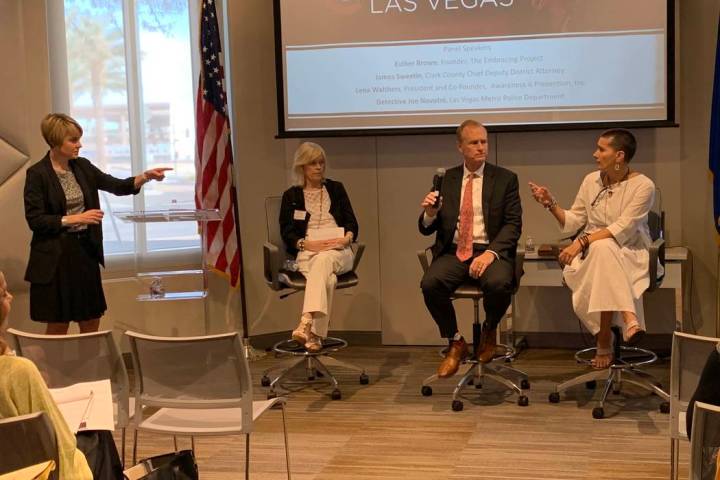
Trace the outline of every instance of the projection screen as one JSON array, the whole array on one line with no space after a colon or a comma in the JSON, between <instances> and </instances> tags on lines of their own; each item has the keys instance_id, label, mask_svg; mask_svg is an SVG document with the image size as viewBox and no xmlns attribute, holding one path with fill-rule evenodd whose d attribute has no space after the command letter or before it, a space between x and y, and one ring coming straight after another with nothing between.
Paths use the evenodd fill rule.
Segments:
<instances>
[{"instance_id":1,"label":"projection screen","mask_svg":"<svg viewBox=\"0 0 720 480\"><path fill-rule=\"evenodd\" d=\"M673 0L275 0L275 14L279 136L446 132L466 118L476 118L495 130L520 130L601 127L612 125L639 126L669 126L674 124Z\"/></svg>"}]
</instances>

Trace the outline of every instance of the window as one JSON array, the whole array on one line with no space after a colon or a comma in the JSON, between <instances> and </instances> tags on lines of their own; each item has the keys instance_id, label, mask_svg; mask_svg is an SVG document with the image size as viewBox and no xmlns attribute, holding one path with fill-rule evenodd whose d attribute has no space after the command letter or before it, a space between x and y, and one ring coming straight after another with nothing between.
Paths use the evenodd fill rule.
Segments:
<instances>
[{"instance_id":1,"label":"window","mask_svg":"<svg viewBox=\"0 0 720 480\"><path fill-rule=\"evenodd\" d=\"M64 0L64 2L48 2L48 12L54 109L68 111L84 128L82 155L108 174L124 178L154 167L166 166L174 168L163 182L151 182L145 185L140 195L119 197L101 191L101 207L105 212L103 223L105 253L111 261L113 256L127 258L128 254L147 258L165 251L190 250L197 253L200 243L196 224L189 222L135 224L125 223L114 216L113 212L133 210L160 210L177 207L194 208L195 169L194 164L194 80L197 76L193 67L197 34L191 31L197 23L192 0Z\"/></svg>"}]
</instances>

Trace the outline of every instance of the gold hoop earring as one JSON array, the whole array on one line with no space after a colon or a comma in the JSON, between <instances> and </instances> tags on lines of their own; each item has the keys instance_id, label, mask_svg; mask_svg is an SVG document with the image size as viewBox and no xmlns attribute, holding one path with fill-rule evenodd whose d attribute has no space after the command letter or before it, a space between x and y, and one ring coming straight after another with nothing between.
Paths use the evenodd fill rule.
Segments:
<instances>
[{"instance_id":1,"label":"gold hoop earring","mask_svg":"<svg viewBox=\"0 0 720 480\"><path fill-rule=\"evenodd\" d=\"M615 172L616 171L619 171L620 170L620 166L617 162L614 167Z\"/></svg>"}]
</instances>

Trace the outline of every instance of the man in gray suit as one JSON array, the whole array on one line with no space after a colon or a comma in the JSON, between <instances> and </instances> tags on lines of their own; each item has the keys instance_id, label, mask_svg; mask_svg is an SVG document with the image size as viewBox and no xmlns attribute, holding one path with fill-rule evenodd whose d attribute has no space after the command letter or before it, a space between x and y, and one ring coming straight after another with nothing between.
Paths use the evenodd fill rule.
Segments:
<instances>
[{"instance_id":1,"label":"man in gray suit","mask_svg":"<svg viewBox=\"0 0 720 480\"><path fill-rule=\"evenodd\" d=\"M443 179L439 192L430 192L421 203L423 211L419 219L419 230L424 235L437 234L432 250L433 261L420 283L426 305L438 326L441 336L448 339L450 345L447 355L438 368L438 376L444 378L454 375L467 353L467 344L458 331L456 317L451 297L457 286L471 279L477 283L483 292L483 304L486 316L478 349L475 353L479 361L486 363L492 360L496 345L496 328L510 304L514 283L514 261L522 224L522 213L517 176L513 172L486 162L488 151L488 134L484 126L473 120L466 120L457 129L457 147L464 160L463 164L448 170Z\"/></svg>"}]
</instances>

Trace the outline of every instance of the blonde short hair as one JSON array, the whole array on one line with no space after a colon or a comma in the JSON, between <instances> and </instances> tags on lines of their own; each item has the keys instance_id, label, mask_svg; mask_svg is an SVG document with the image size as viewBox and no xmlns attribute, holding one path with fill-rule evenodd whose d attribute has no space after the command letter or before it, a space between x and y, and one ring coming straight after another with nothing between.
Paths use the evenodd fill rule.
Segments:
<instances>
[{"instance_id":1,"label":"blonde short hair","mask_svg":"<svg viewBox=\"0 0 720 480\"><path fill-rule=\"evenodd\" d=\"M293 164L294 184L303 187L305 186L305 178L303 166L314 162L321 159L325 161L327 166L327 158L324 149L318 144L311 142L304 142L295 151Z\"/></svg>"},{"instance_id":2,"label":"blonde short hair","mask_svg":"<svg viewBox=\"0 0 720 480\"><path fill-rule=\"evenodd\" d=\"M83 129L77 121L68 115L60 113L50 113L41 121L41 130L43 137L50 148L58 147L62 145L66 137L72 134L75 129L81 137L83 133Z\"/></svg>"},{"instance_id":3,"label":"blonde short hair","mask_svg":"<svg viewBox=\"0 0 720 480\"><path fill-rule=\"evenodd\" d=\"M458 144L462 143L464 130L468 127L477 127L486 128L483 124L472 119L469 119L464 121L457 127L456 132L456 136Z\"/></svg>"}]
</instances>

